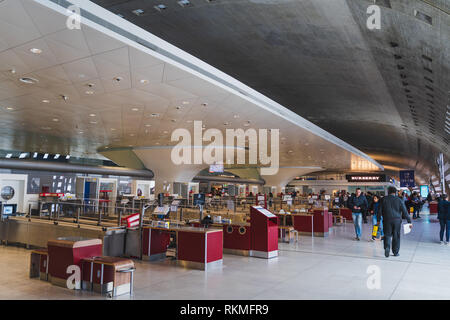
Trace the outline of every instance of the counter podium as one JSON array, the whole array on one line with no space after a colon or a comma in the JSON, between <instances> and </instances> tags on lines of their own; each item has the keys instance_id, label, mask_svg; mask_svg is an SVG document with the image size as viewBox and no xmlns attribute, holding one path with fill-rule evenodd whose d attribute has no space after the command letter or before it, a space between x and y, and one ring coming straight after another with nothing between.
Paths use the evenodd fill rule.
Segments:
<instances>
[{"instance_id":1,"label":"counter podium","mask_svg":"<svg viewBox=\"0 0 450 320\"><path fill-rule=\"evenodd\" d=\"M250 255L255 257L266 258L278 257L278 218L268 210L260 206L252 206L250 213L251 242Z\"/></svg>"}]
</instances>

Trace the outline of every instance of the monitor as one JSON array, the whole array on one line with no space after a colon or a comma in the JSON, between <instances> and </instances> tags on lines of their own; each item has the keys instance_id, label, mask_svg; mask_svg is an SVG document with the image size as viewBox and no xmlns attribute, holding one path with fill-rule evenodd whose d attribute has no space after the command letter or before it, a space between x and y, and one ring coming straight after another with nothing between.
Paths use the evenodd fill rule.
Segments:
<instances>
[{"instance_id":1,"label":"monitor","mask_svg":"<svg viewBox=\"0 0 450 320\"><path fill-rule=\"evenodd\" d=\"M17 204L4 204L3 206L3 210L2 215L12 215L16 213Z\"/></svg>"}]
</instances>

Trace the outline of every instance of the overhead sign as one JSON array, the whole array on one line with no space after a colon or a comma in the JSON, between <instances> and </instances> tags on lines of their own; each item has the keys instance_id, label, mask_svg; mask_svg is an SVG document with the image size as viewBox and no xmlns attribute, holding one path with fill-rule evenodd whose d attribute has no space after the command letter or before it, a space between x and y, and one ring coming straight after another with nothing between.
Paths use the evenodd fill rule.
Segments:
<instances>
[{"instance_id":1,"label":"overhead sign","mask_svg":"<svg viewBox=\"0 0 450 320\"><path fill-rule=\"evenodd\" d=\"M214 165L210 165L209 172L212 173L223 173L224 171L224 165L222 164L212 164Z\"/></svg>"},{"instance_id":2,"label":"overhead sign","mask_svg":"<svg viewBox=\"0 0 450 320\"><path fill-rule=\"evenodd\" d=\"M400 180L400 187L404 187L408 188L411 187L415 187L414 170L403 170L399 172Z\"/></svg>"},{"instance_id":3,"label":"overhead sign","mask_svg":"<svg viewBox=\"0 0 450 320\"><path fill-rule=\"evenodd\" d=\"M348 182L386 182L386 175L382 174L368 174L366 175L346 175L346 178Z\"/></svg>"}]
</instances>

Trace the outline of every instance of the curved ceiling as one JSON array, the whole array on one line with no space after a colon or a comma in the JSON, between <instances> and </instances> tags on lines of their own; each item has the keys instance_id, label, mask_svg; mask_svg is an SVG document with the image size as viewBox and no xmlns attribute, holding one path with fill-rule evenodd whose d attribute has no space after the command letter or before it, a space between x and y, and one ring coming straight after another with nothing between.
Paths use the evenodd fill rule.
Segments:
<instances>
[{"instance_id":1,"label":"curved ceiling","mask_svg":"<svg viewBox=\"0 0 450 320\"><path fill-rule=\"evenodd\" d=\"M403 167L425 172L436 172L435 160L439 151L450 157L448 146L449 137L444 128L450 88L450 3L445 0L259 0L190 0L191 6L182 7L174 0L143 1L117 0L94 0L100 5L223 71L361 150L376 157L381 155L403 160L395 162ZM366 26L367 8L375 2L381 6L381 30L369 30ZM155 10L154 6L161 3L167 7L161 11ZM143 8L143 14L138 16L131 11Z\"/></svg>"}]
</instances>

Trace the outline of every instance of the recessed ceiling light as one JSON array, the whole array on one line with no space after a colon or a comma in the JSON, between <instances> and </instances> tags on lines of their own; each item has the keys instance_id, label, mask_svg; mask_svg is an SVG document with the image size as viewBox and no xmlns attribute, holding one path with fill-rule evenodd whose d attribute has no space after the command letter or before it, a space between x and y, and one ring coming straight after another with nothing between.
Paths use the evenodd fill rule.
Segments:
<instances>
[{"instance_id":1,"label":"recessed ceiling light","mask_svg":"<svg viewBox=\"0 0 450 320\"><path fill-rule=\"evenodd\" d=\"M239 118L239 115L234 115L234 118L237 119Z\"/></svg>"},{"instance_id":2,"label":"recessed ceiling light","mask_svg":"<svg viewBox=\"0 0 450 320\"><path fill-rule=\"evenodd\" d=\"M188 105L190 103L188 101L184 101L182 102L184 105Z\"/></svg>"},{"instance_id":3,"label":"recessed ceiling light","mask_svg":"<svg viewBox=\"0 0 450 320\"><path fill-rule=\"evenodd\" d=\"M42 52L42 50L37 48L34 48L30 49L31 52L35 54L41 54Z\"/></svg>"},{"instance_id":4,"label":"recessed ceiling light","mask_svg":"<svg viewBox=\"0 0 450 320\"><path fill-rule=\"evenodd\" d=\"M132 108L131 110L137 112L135 111L139 111L139 108Z\"/></svg>"},{"instance_id":5,"label":"recessed ceiling light","mask_svg":"<svg viewBox=\"0 0 450 320\"><path fill-rule=\"evenodd\" d=\"M164 134L168 134L168 131L163 131Z\"/></svg>"},{"instance_id":6,"label":"recessed ceiling light","mask_svg":"<svg viewBox=\"0 0 450 320\"><path fill-rule=\"evenodd\" d=\"M52 118L52 121L57 122L60 120L58 118L54 118L53 120Z\"/></svg>"},{"instance_id":7,"label":"recessed ceiling light","mask_svg":"<svg viewBox=\"0 0 450 320\"><path fill-rule=\"evenodd\" d=\"M81 134L85 133L82 131L77 132L80 134Z\"/></svg>"},{"instance_id":8,"label":"recessed ceiling light","mask_svg":"<svg viewBox=\"0 0 450 320\"><path fill-rule=\"evenodd\" d=\"M153 125L149 124L146 124L145 127L151 127Z\"/></svg>"},{"instance_id":9,"label":"recessed ceiling light","mask_svg":"<svg viewBox=\"0 0 450 320\"><path fill-rule=\"evenodd\" d=\"M86 91L85 93L88 95L93 95L94 93L94 91Z\"/></svg>"},{"instance_id":10,"label":"recessed ceiling light","mask_svg":"<svg viewBox=\"0 0 450 320\"><path fill-rule=\"evenodd\" d=\"M135 9L137 10L133 10L132 13L138 16L140 16L144 14L146 12L142 9Z\"/></svg>"},{"instance_id":11,"label":"recessed ceiling light","mask_svg":"<svg viewBox=\"0 0 450 320\"><path fill-rule=\"evenodd\" d=\"M21 153L19 157L19 159L25 159L23 158L27 157L28 153Z\"/></svg>"},{"instance_id":12,"label":"recessed ceiling light","mask_svg":"<svg viewBox=\"0 0 450 320\"><path fill-rule=\"evenodd\" d=\"M149 82L149 80L145 79L140 80L140 83L143 84L148 84Z\"/></svg>"},{"instance_id":13,"label":"recessed ceiling light","mask_svg":"<svg viewBox=\"0 0 450 320\"><path fill-rule=\"evenodd\" d=\"M34 151L33 158L37 158L38 154L39 153L35 152Z\"/></svg>"},{"instance_id":14,"label":"recessed ceiling light","mask_svg":"<svg viewBox=\"0 0 450 320\"><path fill-rule=\"evenodd\" d=\"M54 157L55 160L59 159L60 155L61 154L56 154Z\"/></svg>"},{"instance_id":15,"label":"recessed ceiling light","mask_svg":"<svg viewBox=\"0 0 450 320\"><path fill-rule=\"evenodd\" d=\"M153 7L155 8L155 9L161 12L161 11L166 9L167 7L163 4L159 4Z\"/></svg>"},{"instance_id":16,"label":"recessed ceiling light","mask_svg":"<svg viewBox=\"0 0 450 320\"><path fill-rule=\"evenodd\" d=\"M47 159L49 155L47 152L45 155L44 153L43 159Z\"/></svg>"},{"instance_id":17,"label":"recessed ceiling light","mask_svg":"<svg viewBox=\"0 0 450 320\"><path fill-rule=\"evenodd\" d=\"M7 107L6 109L11 111L15 109L12 107Z\"/></svg>"},{"instance_id":18,"label":"recessed ceiling light","mask_svg":"<svg viewBox=\"0 0 450 320\"><path fill-rule=\"evenodd\" d=\"M45 99L41 101L44 103L50 103L50 100Z\"/></svg>"},{"instance_id":19,"label":"recessed ceiling light","mask_svg":"<svg viewBox=\"0 0 450 320\"><path fill-rule=\"evenodd\" d=\"M111 128L111 131L116 131L116 129L115 128Z\"/></svg>"},{"instance_id":20,"label":"recessed ceiling light","mask_svg":"<svg viewBox=\"0 0 450 320\"><path fill-rule=\"evenodd\" d=\"M97 116L95 115L97 114L91 114L88 116L93 117Z\"/></svg>"},{"instance_id":21,"label":"recessed ceiling light","mask_svg":"<svg viewBox=\"0 0 450 320\"><path fill-rule=\"evenodd\" d=\"M6 159L7 157L8 159L12 157L12 154L10 153L6 155Z\"/></svg>"},{"instance_id":22,"label":"recessed ceiling light","mask_svg":"<svg viewBox=\"0 0 450 320\"><path fill-rule=\"evenodd\" d=\"M69 155L67 155L66 158L66 160L69 160L71 156Z\"/></svg>"},{"instance_id":23,"label":"recessed ceiling light","mask_svg":"<svg viewBox=\"0 0 450 320\"><path fill-rule=\"evenodd\" d=\"M19 81L20 81L27 84L35 84L39 82L39 80L32 78L26 77L22 77L24 78L20 78Z\"/></svg>"}]
</instances>

